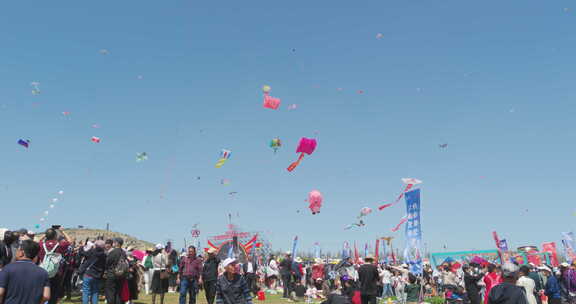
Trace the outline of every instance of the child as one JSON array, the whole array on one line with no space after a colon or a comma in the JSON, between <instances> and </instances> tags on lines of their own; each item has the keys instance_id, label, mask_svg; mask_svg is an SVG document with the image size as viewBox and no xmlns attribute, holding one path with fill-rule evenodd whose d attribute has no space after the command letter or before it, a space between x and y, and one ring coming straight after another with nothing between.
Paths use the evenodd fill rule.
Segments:
<instances>
[{"instance_id":1,"label":"child","mask_svg":"<svg viewBox=\"0 0 576 304\"><path fill-rule=\"evenodd\" d=\"M306 303L310 303L314 302L314 301L317 297L318 290L313 286L312 286L308 288L306 292Z\"/></svg>"},{"instance_id":2,"label":"child","mask_svg":"<svg viewBox=\"0 0 576 304\"><path fill-rule=\"evenodd\" d=\"M406 294L406 300L407 304L416 304L420 302L420 292L421 286L417 283L417 279L414 275L410 273L409 276L409 281L406 285L404 289L404 290Z\"/></svg>"}]
</instances>

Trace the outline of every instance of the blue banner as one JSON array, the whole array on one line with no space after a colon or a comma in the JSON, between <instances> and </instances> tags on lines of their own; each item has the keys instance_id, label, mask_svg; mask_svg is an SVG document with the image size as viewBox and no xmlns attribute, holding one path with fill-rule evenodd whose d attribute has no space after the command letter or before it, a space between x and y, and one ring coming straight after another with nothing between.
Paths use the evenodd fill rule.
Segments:
<instances>
[{"instance_id":1,"label":"blue banner","mask_svg":"<svg viewBox=\"0 0 576 304\"><path fill-rule=\"evenodd\" d=\"M404 257L409 267L410 272L416 275L421 275L423 271L422 267L421 244L422 237L421 233L420 202L420 189L416 189L405 193L406 209L407 218L405 234L406 240L406 245L404 253Z\"/></svg>"},{"instance_id":2,"label":"blue banner","mask_svg":"<svg viewBox=\"0 0 576 304\"><path fill-rule=\"evenodd\" d=\"M295 259L297 256L297 248L298 240L298 236L296 236L293 241L292 252L292 257Z\"/></svg>"}]
</instances>

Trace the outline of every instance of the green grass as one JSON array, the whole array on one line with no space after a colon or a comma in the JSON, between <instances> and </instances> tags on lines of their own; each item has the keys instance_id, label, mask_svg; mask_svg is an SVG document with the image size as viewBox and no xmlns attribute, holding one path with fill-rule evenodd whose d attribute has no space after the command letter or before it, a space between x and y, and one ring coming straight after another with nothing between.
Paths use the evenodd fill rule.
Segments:
<instances>
[{"instance_id":1,"label":"green grass","mask_svg":"<svg viewBox=\"0 0 576 304\"><path fill-rule=\"evenodd\" d=\"M286 304L290 302L282 299L280 295L274 295L266 294L266 301L258 301L257 299L253 299L255 304ZM165 300L164 304L179 304L179 293L167 293L165 296ZM139 299L133 302L135 304L151 304L152 302L151 295L146 295L142 293L139 295ZM207 303L203 290L198 294L196 303L199 304L207 304ZM69 301L63 301L60 303L67 304L76 304L81 303L81 296L75 296ZM99 303L105 304L104 299L105 298L101 297ZM160 304L158 296L155 304ZM304 304L306 302L300 302Z\"/></svg>"}]
</instances>

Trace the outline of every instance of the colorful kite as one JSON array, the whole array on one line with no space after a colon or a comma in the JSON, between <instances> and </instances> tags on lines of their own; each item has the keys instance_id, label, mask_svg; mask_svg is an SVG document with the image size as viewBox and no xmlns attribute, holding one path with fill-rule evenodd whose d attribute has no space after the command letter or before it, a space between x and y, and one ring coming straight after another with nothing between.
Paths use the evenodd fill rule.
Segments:
<instances>
[{"instance_id":1,"label":"colorful kite","mask_svg":"<svg viewBox=\"0 0 576 304\"><path fill-rule=\"evenodd\" d=\"M226 161L230 158L231 152L230 150L223 149L220 154L220 157L218 161L215 166L217 168L219 168L223 166Z\"/></svg>"},{"instance_id":2,"label":"colorful kite","mask_svg":"<svg viewBox=\"0 0 576 304\"><path fill-rule=\"evenodd\" d=\"M281 147L281 140L278 138L273 138L270 143L270 147L273 149L275 154L276 154L277 150Z\"/></svg>"},{"instance_id":3,"label":"colorful kite","mask_svg":"<svg viewBox=\"0 0 576 304\"><path fill-rule=\"evenodd\" d=\"M30 140L27 140L19 139L17 143L22 146L26 148L29 148L30 142Z\"/></svg>"},{"instance_id":4,"label":"colorful kite","mask_svg":"<svg viewBox=\"0 0 576 304\"><path fill-rule=\"evenodd\" d=\"M311 139L303 137L302 139L301 137L299 144L297 148L296 153L301 153L297 161L292 163L287 169L291 173L300 163L303 159L305 155L306 154L311 155L314 151L317 145L317 143L316 139Z\"/></svg>"},{"instance_id":5,"label":"colorful kite","mask_svg":"<svg viewBox=\"0 0 576 304\"><path fill-rule=\"evenodd\" d=\"M136 160L137 162L141 162L144 161L148 159L147 153L145 152L140 152L142 153L137 153Z\"/></svg>"},{"instance_id":6,"label":"colorful kite","mask_svg":"<svg viewBox=\"0 0 576 304\"><path fill-rule=\"evenodd\" d=\"M445 143L443 144L439 144L439 148L447 148L448 144L449 143Z\"/></svg>"},{"instance_id":7,"label":"colorful kite","mask_svg":"<svg viewBox=\"0 0 576 304\"><path fill-rule=\"evenodd\" d=\"M403 191L397 198L393 203L390 203L379 206L378 210L382 210L389 207L394 205L399 202L404 195L404 193L410 190L414 185L420 184L423 182L419 180L412 178L402 178L401 180L407 185Z\"/></svg>"},{"instance_id":8,"label":"colorful kite","mask_svg":"<svg viewBox=\"0 0 576 304\"><path fill-rule=\"evenodd\" d=\"M294 110L298 107L297 106L296 104L292 104L288 106L288 110Z\"/></svg>"},{"instance_id":9,"label":"colorful kite","mask_svg":"<svg viewBox=\"0 0 576 304\"><path fill-rule=\"evenodd\" d=\"M371 213L372 213L372 209L368 207L365 207L361 209L360 213L360 217L366 216Z\"/></svg>"},{"instance_id":10,"label":"colorful kite","mask_svg":"<svg viewBox=\"0 0 576 304\"><path fill-rule=\"evenodd\" d=\"M91 139L92 142L96 143L100 143L101 139L99 137L93 136Z\"/></svg>"},{"instance_id":11,"label":"colorful kite","mask_svg":"<svg viewBox=\"0 0 576 304\"><path fill-rule=\"evenodd\" d=\"M264 101L263 104L264 108L267 108L275 110L279 108L281 101L279 98L272 97L270 96L266 93L264 97Z\"/></svg>"},{"instance_id":12,"label":"colorful kite","mask_svg":"<svg viewBox=\"0 0 576 304\"><path fill-rule=\"evenodd\" d=\"M31 91L33 95L39 95L41 92L39 88L40 83L38 82L31 82L30 84L32 87L32 91Z\"/></svg>"},{"instance_id":13,"label":"colorful kite","mask_svg":"<svg viewBox=\"0 0 576 304\"><path fill-rule=\"evenodd\" d=\"M262 88L262 90L264 94L268 94L271 90L271 87L267 85L264 85Z\"/></svg>"},{"instance_id":14,"label":"colorful kite","mask_svg":"<svg viewBox=\"0 0 576 304\"><path fill-rule=\"evenodd\" d=\"M321 193L317 190L314 190L310 192L308 196L309 208L311 211L313 215L314 215L321 212L320 211L322 205L323 197Z\"/></svg>"}]
</instances>

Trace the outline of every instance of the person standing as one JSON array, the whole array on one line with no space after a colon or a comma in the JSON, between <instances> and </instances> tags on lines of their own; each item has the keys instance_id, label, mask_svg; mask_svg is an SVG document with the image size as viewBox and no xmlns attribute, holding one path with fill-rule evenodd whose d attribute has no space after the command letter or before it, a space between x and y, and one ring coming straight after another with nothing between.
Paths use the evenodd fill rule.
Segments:
<instances>
[{"instance_id":1,"label":"person standing","mask_svg":"<svg viewBox=\"0 0 576 304\"><path fill-rule=\"evenodd\" d=\"M215 299L216 293L216 285L218 277L218 269L220 261L216 255L217 250L213 248L209 248L207 252L207 257L204 263L202 273L202 280L206 298L208 304L213 304Z\"/></svg>"},{"instance_id":2,"label":"person standing","mask_svg":"<svg viewBox=\"0 0 576 304\"><path fill-rule=\"evenodd\" d=\"M276 290L278 278L279 278L278 263L276 262L275 257L271 254L266 271L266 285L269 289L271 294L276 294L277 290Z\"/></svg>"},{"instance_id":3,"label":"person standing","mask_svg":"<svg viewBox=\"0 0 576 304\"><path fill-rule=\"evenodd\" d=\"M106 254L104 250L104 240L98 240L94 242L94 246L86 252L80 252L86 258L79 268L78 272L82 275L83 273L82 288L82 304L97 304L100 290L100 286L106 265Z\"/></svg>"},{"instance_id":4,"label":"person standing","mask_svg":"<svg viewBox=\"0 0 576 304\"><path fill-rule=\"evenodd\" d=\"M502 265L502 275L500 283L492 287L487 298L488 304L528 304L525 292L523 288L516 285L517 277L518 266L509 262L507 262Z\"/></svg>"},{"instance_id":5,"label":"person standing","mask_svg":"<svg viewBox=\"0 0 576 304\"><path fill-rule=\"evenodd\" d=\"M480 295L481 290L478 283L482 278L482 274L475 264L470 264L472 265L467 265L463 267L464 275L464 283L466 292L470 300L471 304L481 304L481 293Z\"/></svg>"},{"instance_id":6,"label":"person standing","mask_svg":"<svg viewBox=\"0 0 576 304\"><path fill-rule=\"evenodd\" d=\"M64 295L64 276L63 267L61 267L63 258L67 253L70 245L69 238L63 230L52 228L46 230L44 237L40 242L40 251L38 255L38 261L41 267L55 267L55 272L51 273L49 271L51 293L49 304L56 304ZM44 261L47 256L49 260ZM59 239L59 233L61 236Z\"/></svg>"},{"instance_id":7,"label":"person standing","mask_svg":"<svg viewBox=\"0 0 576 304\"><path fill-rule=\"evenodd\" d=\"M246 282L238 272L237 261L232 258L227 258L222 264L225 270L225 271L218 279L216 287L216 304L252 304L252 298L250 291Z\"/></svg>"},{"instance_id":8,"label":"person standing","mask_svg":"<svg viewBox=\"0 0 576 304\"><path fill-rule=\"evenodd\" d=\"M382 295L383 298L393 297L394 295L392 288L392 274L388 267L384 266L380 274L382 281L383 290ZM479 303L474 303L477 304Z\"/></svg>"},{"instance_id":9,"label":"person standing","mask_svg":"<svg viewBox=\"0 0 576 304\"><path fill-rule=\"evenodd\" d=\"M150 288L152 277L153 269L152 256L152 252L155 250L152 248L150 248L146 250L146 254L144 258L143 257L142 265L144 269L144 288L147 296L150 292Z\"/></svg>"},{"instance_id":10,"label":"person standing","mask_svg":"<svg viewBox=\"0 0 576 304\"><path fill-rule=\"evenodd\" d=\"M115 238L113 241L113 246L107 256L106 261L105 273L106 273L105 287L104 287L107 304L122 304L121 295L124 279L124 275L126 275L128 271L128 264L126 254L122 248L123 242L123 238ZM125 267L125 273L121 275L120 271L122 267Z\"/></svg>"},{"instance_id":11,"label":"person standing","mask_svg":"<svg viewBox=\"0 0 576 304\"><path fill-rule=\"evenodd\" d=\"M544 265L539 267L539 268L543 273L547 280L546 281L544 289L544 293L548 298L548 304L561 304L561 293L560 286L557 279L553 273L551 269Z\"/></svg>"},{"instance_id":12,"label":"person standing","mask_svg":"<svg viewBox=\"0 0 576 304\"><path fill-rule=\"evenodd\" d=\"M519 277L516 283L517 286L523 287L526 294L528 304L537 304L537 302L534 291L535 291L535 284L534 280L527 275L531 272L527 266L521 266L519 272Z\"/></svg>"},{"instance_id":13,"label":"person standing","mask_svg":"<svg viewBox=\"0 0 576 304\"><path fill-rule=\"evenodd\" d=\"M3 240L0 243L0 269L12 262L13 254L11 248L11 246L14 241L13 233L10 231L5 231L3 236Z\"/></svg>"},{"instance_id":14,"label":"person standing","mask_svg":"<svg viewBox=\"0 0 576 304\"><path fill-rule=\"evenodd\" d=\"M187 256L181 259L179 268L180 270L176 282L180 287L180 291L179 304L186 304L187 293L189 297L189 304L195 304L197 293L202 282L201 273L202 275L202 261L196 254L196 248L193 246L189 246Z\"/></svg>"},{"instance_id":15,"label":"person standing","mask_svg":"<svg viewBox=\"0 0 576 304\"><path fill-rule=\"evenodd\" d=\"M4 267L0 273L0 303L7 304L33 304L44 303L50 299L50 294L49 279L47 271L36 265L33 261L37 256L40 250L39 244L31 240L26 240L21 242L16 252L16 261Z\"/></svg>"},{"instance_id":16,"label":"person standing","mask_svg":"<svg viewBox=\"0 0 576 304\"><path fill-rule=\"evenodd\" d=\"M488 273L484 276L483 281L485 284L485 296L484 300L485 304L488 304L489 295L492 288L502 282L502 278L501 277L497 272L496 266L493 264L488 264L487 269Z\"/></svg>"},{"instance_id":17,"label":"person standing","mask_svg":"<svg viewBox=\"0 0 576 304\"><path fill-rule=\"evenodd\" d=\"M283 298L289 299L288 298L290 297L291 287L292 267L292 260L291 253L287 252L284 259L280 262L280 272L281 278L283 285Z\"/></svg>"},{"instance_id":18,"label":"person standing","mask_svg":"<svg viewBox=\"0 0 576 304\"><path fill-rule=\"evenodd\" d=\"M152 297L152 304L155 304L157 295L160 295L160 304L164 304L165 293L168 292L169 279L169 275L167 269L168 262L167 260L167 256L164 251L164 247L161 243L156 245L156 250L152 253L153 271L151 287Z\"/></svg>"},{"instance_id":19,"label":"person standing","mask_svg":"<svg viewBox=\"0 0 576 304\"><path fill-rule=\"evenodd\" d=\"M359 268L358 273L360 283L360 287L361 297L362 304L376 304L377 302L378 283L379 279L379 275L377 267L373 264L374 258L369 255L364 258L365 263Z\"/></svg>"}]
</instances>

